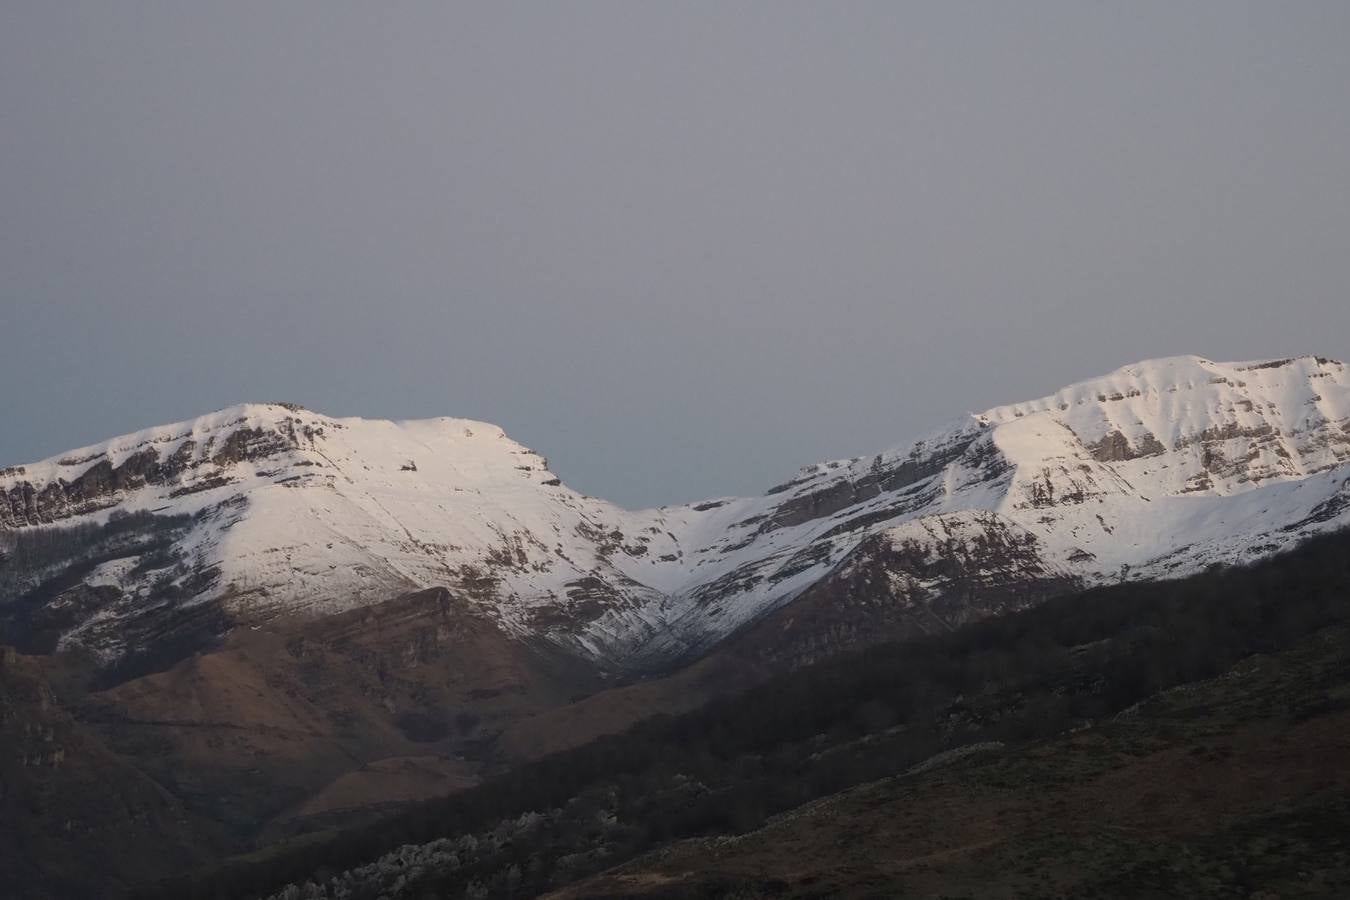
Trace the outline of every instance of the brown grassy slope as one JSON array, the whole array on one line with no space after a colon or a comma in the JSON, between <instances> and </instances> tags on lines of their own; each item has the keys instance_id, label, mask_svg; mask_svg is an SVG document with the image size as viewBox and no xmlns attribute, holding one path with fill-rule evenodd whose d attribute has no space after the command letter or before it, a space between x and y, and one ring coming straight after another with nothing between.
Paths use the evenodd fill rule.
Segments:
<instances>
[{"instance_id":1,"label":"brown grassy slope","mask_svg":"<svg viewBox=\"0 0 1350 900\"><path fill-rule=\"evenodd\" d=\"M391 757L368 764L340 776L295 808L278 817L278 823L321 816L330 816L373 807L408 803L453 793L478 783L475 763L438 756L416 757Z\"/></svg>"},{"instance_id":2,"label":"brown grassy slope","mask_svg":"<svg viewBox=\"0 0 1350 900\"><path fill-rule=\"evenodd\" d=\"M696 709L714 698L737 693L765 680L771 672L729 653L715 653L667 676L613 688L528 716L508 725L500 735L496 748L504 759L518 762L538 759L549 754L582 746L604 735L620 733L643 719L659 714L678 715Z\"/></svg>"},{"instance_id":3,"label":"brown grassy slope","mask_svg":"<svg viewBox=\"0 0 1350 900\"><path fill-rule=\"evenodd\" d=\"M317 621L279 622L256 629L237 628L220 649L185 660L166 672L146 676L89 697L82 713L110 746L194 807L244 833L279 815L293 824L308 811L329 811L344 803L376 803L456 789L471 781L486 745L511 720L567 702L572 693L597 689L592 677L509 637L444 590L429 590ZM403 767L397 779L370 767L384 759L443 757L441 764Z\"/></svg>"}]
</instances>

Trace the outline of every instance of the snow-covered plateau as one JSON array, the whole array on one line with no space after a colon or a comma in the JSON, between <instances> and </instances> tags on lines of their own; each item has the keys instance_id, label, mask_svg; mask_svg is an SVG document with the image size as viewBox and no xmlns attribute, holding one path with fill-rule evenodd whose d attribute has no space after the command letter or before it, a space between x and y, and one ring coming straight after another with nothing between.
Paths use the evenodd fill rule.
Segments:
<instances>
[{"instance_id":1,"label":"snow-covered plateau","mask_svg":"<svg viewBox=\"0 0 1350 900\"><path fill-rule=\"evenodd\" d=\"M1340 362L1314 357L1228 364L1187 356L1141 362L1033 401L999 406L877 455L810 465L762 496L632 511L576 493L549 471L547 461L489 424L452 418L397 422L330 417L292 405L241 405L185 422L145 430L35 463L0 470L0 548L12 569L33 536L80 528L105 535L96 555L40 556L10 582L10 605L62 647L83 646L110 660L138 650L202 608L219 612L218 627L236 627L280 616L321 616L384 600L417 587L444 586L462 595L513 636L536 638L611 666L640 670L707 648L884 544L935 558L973 544L1017 545L1015 570L1085 584L1176 576L1269 554L1350 520L1350 373ZM106 538L121 521L129 537Z\"/></svg>"}]
</instances>

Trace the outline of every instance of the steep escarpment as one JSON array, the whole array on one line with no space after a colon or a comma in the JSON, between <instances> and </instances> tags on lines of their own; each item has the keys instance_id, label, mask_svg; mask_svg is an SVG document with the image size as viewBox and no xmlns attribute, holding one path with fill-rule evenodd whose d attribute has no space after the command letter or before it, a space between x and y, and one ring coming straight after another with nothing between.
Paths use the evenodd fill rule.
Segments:
<instances>
[{"instance_id":1,"label":"steep escarpment","mask_svg":"<svg viewBox=\"0 0 1350 900\"><path fill-rule=\"evenodd\" d=\"M259 462L299 448L302 439L311 443L323 433L297 416L280 417L268 428L251 424L244 415L221 426L203 425L194 427L189 434L159 434L67 455L55 460L56 473L51 473L52 465L38 466L30 478L30 467L20 466L4 471L11 481L0 502L0 526L12 528L49 524L117 506L127 496L141 487L171 485L170 498L230 484L232 470L241 462ZM32 478L46 474L39 488ZM164 444L175 445L167 453Z\"/></svg>"}]
</instances>

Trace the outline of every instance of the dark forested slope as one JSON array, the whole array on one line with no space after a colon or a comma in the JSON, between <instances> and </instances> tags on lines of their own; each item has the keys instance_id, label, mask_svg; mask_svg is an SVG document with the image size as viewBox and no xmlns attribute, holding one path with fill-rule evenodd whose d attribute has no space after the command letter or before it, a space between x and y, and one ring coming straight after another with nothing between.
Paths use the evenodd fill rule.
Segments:
<instances>
[{"instance_id":1,"label":"dark forested slope","mask_svg":"<svg viewBox=\"0 0 1350 900\"><path fill-rule=\"evenodd\" d=\"M1181 581L1104 587L1050 601L1036 609L971 625L951 634L879 647L793 672L679 718L657 717L626 732L523 766L462 794L425 804L377 824L235 864L193 880L163 886L147 895L182 897L259 897L310 881L308 896L349 897L529 896L561 887L674 840L757 830L772 816L861 783L903 773L951 750L996 743L1015 749L1108 719L1167 688L1213 678L1251 655L1285 652L1350 621L1350 534L1324 537L1247 569L1214 569ZM1326 676L1298 697L1308 715L1343 702L1344 656L1328 663ZM1276 733L1288 723L1282 718L1269 724ZM1164 808L1163 819L1183 812Z\"/></svg>"}]
</instances>

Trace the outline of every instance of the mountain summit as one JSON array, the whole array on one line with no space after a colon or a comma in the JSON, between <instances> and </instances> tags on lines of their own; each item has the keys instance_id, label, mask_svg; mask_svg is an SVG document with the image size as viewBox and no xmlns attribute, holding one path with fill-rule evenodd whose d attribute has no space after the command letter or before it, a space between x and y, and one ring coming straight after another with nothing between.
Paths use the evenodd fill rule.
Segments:
<instances>
[{"instance_id":1,"label":"mountain summit","mask_svg":"<svg viewBox=\"0 0 1350 900\"><path fill-rule=\"evenodd\" d=\"M579 494L560 482L543 458L487 423L451 418L399 422L330 417L287 404L236 406L187 422L144 430L39 462L0 470L0 586L19 599L0 611L3 641L36 648L83 647L107 661L169 644L183 651L228 629L282 617L326 616L424 587L446 586L507 633L619 669L645 670L697 654L753 621L811 594L812 587L865 571L885 580L893 602L930 611L938 628L981 613L980 608L933 605L956 586L984 582L1080 585L1130 578L1164 578L1268 554L1350 519L1350 372L1338 361L1312 357L1231 364L1186 356L1140 362L1042 398L967 415L924 438L871 456L810 465L761 496L634 511Z\"/></svg>"}]
</instances>

